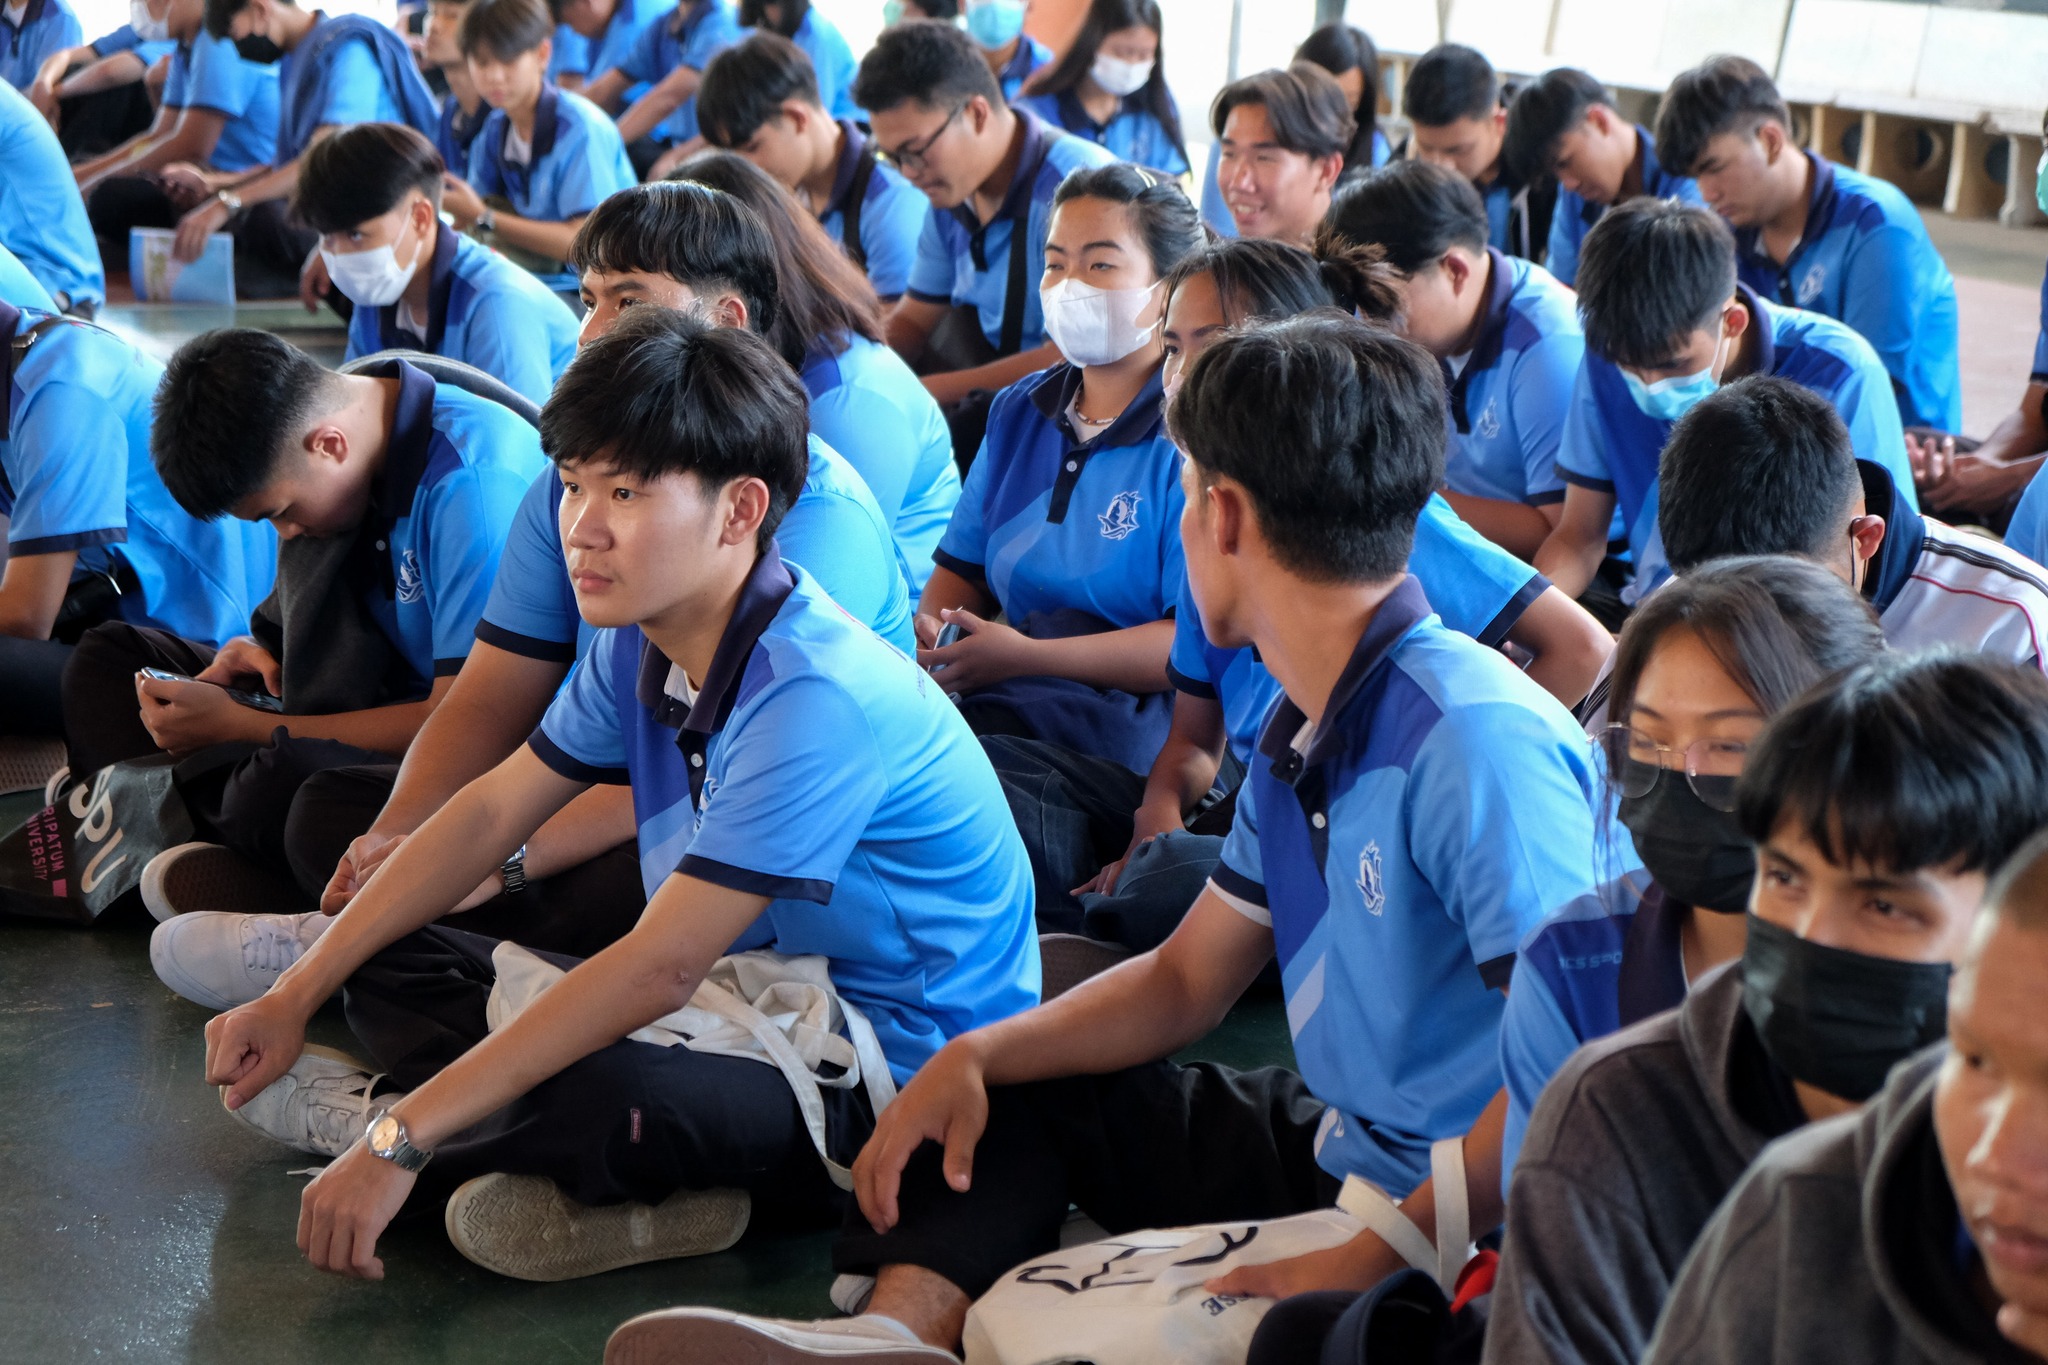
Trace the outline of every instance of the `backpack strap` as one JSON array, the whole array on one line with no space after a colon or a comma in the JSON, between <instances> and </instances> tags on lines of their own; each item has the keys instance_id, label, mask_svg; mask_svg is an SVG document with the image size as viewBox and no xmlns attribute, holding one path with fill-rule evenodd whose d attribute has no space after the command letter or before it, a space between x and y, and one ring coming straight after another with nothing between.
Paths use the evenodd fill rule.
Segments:
<instances>
[{"instance_id":1,"label":"backpack strap","mask_svg":"<svg viewBox=\"0 0 2048 1365\"><path fill-rule=\"evenodd\" d=\"M1435 1245L1382 1189L1356 1175L1347 1178L1337 1200L1338 1207L1358 1219L1383 1240L1413 1268L1434 1277L1447 1298L1452 1296L1470 1248L1470 1221L1462 1137L1435 1142L1431 1150L1432 1188L1435 1196L1438 1234Z\"/></svg>"},{"instance_id":2,"label":"backpack strap","mask_svg":"<svg viewBox=\"0 0 2048 1365\"><path fill-rule=\"evenodd\" d=\"M870 140L863 145L847 193L842 216L841 238L843 247L856 266L866 273L868 260L861 238L861 221L865 198L877 166L877 153Z\"/></svg>"}]
</instances>

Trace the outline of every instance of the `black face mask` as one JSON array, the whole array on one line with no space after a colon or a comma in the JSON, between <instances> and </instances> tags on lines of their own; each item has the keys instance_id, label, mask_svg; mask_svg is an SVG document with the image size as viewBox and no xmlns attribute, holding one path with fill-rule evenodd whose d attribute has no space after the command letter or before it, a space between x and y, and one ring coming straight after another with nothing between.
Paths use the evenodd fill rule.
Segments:
<instances>
[{"instance_id":1,"label":"black face mask","mask_svg":"<svg viewBox=\"0 0 2048 1365\"><path fill-rule=\"evenodd\" d=\"M1712 809L1701 800L1681 770L1662 770L1646 796L1621 798L1617 817L1630 832L1645 869L1668 896L1687 905L1718 913L1743 913L1748 906L1756 868L1755 850L1736 825L1733 815ZM1631 758L1623 761L1631 768L1646 766Z\"/></svg>"},{"instance_id":2,"label":"black face mask","mask_svg":"<svg viewBox=\"0 0 2048 1365\"><path fill-rule=\"evenodd\" d=\"M1945 1036L1949 964L1918 963L1871 956L1810 942L1782 927L1752 916L1742 966L1744 1008L1767 1055L1788 1075L1829 1094L1860 1103L1877 1093L1893 1065Z\"/></svg>"},{"instance_id":3,"label":"black face mask","mask_svg":"<svg viewBox=\"0 0 2048 1365\"><path fill-rule=\"evenodd\" d=\"M282 49L268 37L260 34L254 34L234 41L237 51L244 60L263 65L276 64L284 55Z\"/></svg>"}]
</instances>

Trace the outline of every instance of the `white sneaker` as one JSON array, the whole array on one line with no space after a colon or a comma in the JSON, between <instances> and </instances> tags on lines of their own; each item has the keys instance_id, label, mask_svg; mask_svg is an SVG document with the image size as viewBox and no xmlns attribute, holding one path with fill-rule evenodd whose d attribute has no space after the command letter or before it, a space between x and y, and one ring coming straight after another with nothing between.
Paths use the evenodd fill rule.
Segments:
<instances>
[{"instance_id":1,"label":"white sneaker","mask_svg":"<svg viewBox=\"0 0 2048 1365\"><path fill-rule=\"evenodd\" d=\"M836 1276L828 1291L828 1300L843 1314L850 1317L862 1315L869 1305L876 1286L875 1276L843 1273Z\"/></svg>"},{"instance_id":2,"label":"white sneaker","mask_svg":"<svg viewBox=\"0 0 2048 1365\"><path fill-rule=\"evenodd\" d=\"M294 883L220 845L192 841L163 851L144 865L139 890L146 907L159 922L196 911L254 913L307 908L307 898Z\"/></svg>"},{"instance_id":3,"label":"white sneaker","mask_svg":"<svg viewBox=\"0 0 2048 1365\"><path fill-rule=\"evenodd\" d=\"M372 1117L403 1098L396 1092L371 1100L371 1090L382 1075L371 1073L362 1063L338 1051L309 1045L287 1073L238 1109L230 1112L235 1119L284 1144L315 1155L338 1157L363 1135Z\"/></svg>"},{"instance_id":4,"label":"white sneaker","mask_svg":"<svg viewBox=\"0 0 2048 1365\"><path fill-rule=\"evenodd\" d=\"M449 1199L443 1220L452 1244L470 1261L504 1275L531 1281L560 1281L653 1261L710 1254L727 1249L740 1239L750 1219L751 1201L746 1191L729 1189L681 1190L656 1206L632 1203L585 1207L566 1196L554 1182L540 1177L492 1173L463 1183Z\"/></svg>"},{"instance_id":5,"label":"white sneaker","mask_svg":"<svg viewBox=\"0 0 2048 1365\"><path fill-rule=\"evenodd\" d=\"M676 1308L639 1315L618 1327L607 1342L604 1365L725 1365L742 1361L750 1365L792 1365L816 1361L849 1361L867 1365L959 1365L959 1356L921 1342L895 1322L870 1316L832 1321L802 1322L758 1318L711 1308Z\"/></svg>"},{"instance_id":6,"label":"white sneaker","mask_svg":"<svg viewBox=\"0 0 2048 1365\"><path fill-rule=\"evenodd\" d=\"M177 915L156 926L150 942L151 963L162 982L186 1000L216 1010L227 1010L258 999L323 934L332 920L316 911L295 915L200 912Z\"/></svg>"}]
</instances>

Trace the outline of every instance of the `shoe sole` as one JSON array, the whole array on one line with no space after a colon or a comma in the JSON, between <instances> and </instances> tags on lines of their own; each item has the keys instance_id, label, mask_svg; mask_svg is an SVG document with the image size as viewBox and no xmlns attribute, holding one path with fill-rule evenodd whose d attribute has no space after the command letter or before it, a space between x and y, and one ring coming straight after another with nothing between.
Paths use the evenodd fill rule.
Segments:
<instances>
[{"instance_id":1,"label":"shoe sole","mask_svg":"<svg viewBox=\"0 0 2048 1365\"><path fill-rule=\"evenodd\" d=\"M1050 1001L1084 981L1113 967L1133 956L1132 951L1120 945L1073 934L1043 934L1039 937L1042 971L1042 1001Z\"/></svg>"},{"instance_id":2,"label":"shoe sole","mask_svg":"<svg viewBox=\"0 0 2048 1365\"><path fill-rule=\"evenodd\" d=\"M254 864L222 846L195 841L168 849L151 859L142 872L140 891L144 904L159 922L167 921L182 913L199 910L246 914L269 913L296 913L314 908L294 883Z\"/></svg>"},{"instance_id":3,"label":"shoe sole","mask_svg":"<svg viewBox=\"0 0 2048 1365\"><path fill-rule=\"evenodd\" d=\"M52 777L65 768L66 754L63 742L56 739L0 738L0 796L33 791L46 791Z\"/></svg>"},{"instance_id":4,"label":"shoe sole","mask_svg":"<svg viewBox=\"0 0 2048 1365\"><path fill-rule=\"evenodd\" d=\"M632 1318L615 1330L605 1346L604 1365L801 1365L805 1362L840 1360L866 1365L937 1365L959 1359L929 1347L848 1341L844 1349L813 1349L791 1344L743 1319L706 1310L664 1310Z\"/></svg>"},{"instance_id":5,"label":"shoe sole","mask_svg":"<svg viewBox=\"0 0 2048 1365\"><path fill-rule=\"evenodd\" d=\"M374 1073L376 1069L359 1059L339 1050L309 1043L302 1048L301 1056L281 1080L292 1076L302 1062L309 1058L333 1063L338 1067L357 1072ZM316 1156L330 1156L330 1154L296 1143L289 1142L264 1128L246 1116L249 1105L255 1103L255 1096L241 1108L227 1111L229 1116L249 1129L281 1145ZM225 1101L229 1086L224 1085L217 1087L225 1110Z\"/></svg>"},{"instance_id":6,"label":"shoe sole","mask_svg":"<svg viewBox=\"0 0 2048 1365\"><path fill-rule=\"evenodd\" d=\"M459 1252L475 1264L515 1279L549 1282L580 1278L635 1264L710 1254L727 1249L739 1240L750 1219L751 1200L744 1190L681 1191L658 1206L631 1204L585 1207L570 1201L553 1182L539 1177L492 1174L466 1182L450 1198L443 1216L448 1236Z\"/></svg>"}]
</instances>

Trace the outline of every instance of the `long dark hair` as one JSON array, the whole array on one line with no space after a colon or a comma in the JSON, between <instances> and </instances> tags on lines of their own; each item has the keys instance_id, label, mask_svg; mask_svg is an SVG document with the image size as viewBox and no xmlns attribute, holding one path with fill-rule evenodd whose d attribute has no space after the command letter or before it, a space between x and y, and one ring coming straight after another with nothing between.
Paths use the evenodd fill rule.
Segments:
<instances>
[{"instance_id":1,"label":"long dark hair","mask_svg":"<svg viewBox=\"0 0 2048 1365\"><path fill-rule=\"evenodd\" d=\"M811 0L739 0L739 22L745 28L766 28L788 38L793 38L811 10ZM770 23L765 12L770 3L775 5L781 17L780 23Z\"/></svg>"},{"instance_id":2,"label":"long dark hair","mask_svg":"<svg viewBox=\"0 0 2048 1365\"><path fill-rule=\"evenodd\" d=\"M1212 278L1225 314L1231 326L1282 319L1321 308L1336 307L1383 326L1389 325L1399 312L1398 275L1376 247L1347 244L1324 233L1313 253L1295 244L1267 239L1228 239L1211 243L1183 258L1166 277L1168 301L1189 280L1206 274Z\"/></svg>"},{"instance_id":3,"label":"long dark hair","mask_svg":"<svg viewBox=\"0 0 2048 1365\"><path fill-rule=\"evenodd\" d=\"M1314 31L1296 50L1293 60L1310 62L1337 77L1355 70L1364 74L1363 90L1354 112L1357 126L1343 166L1346 170L1373 165L1381 80L1377 47L1364 30L1341 23L1330 23Z\"/></svg>"},{"instance_id":4,"label":"long dark hair","mask_svg":"<svg viewBox=\"0 0 2048 1365\"><path fill-rule=\"evenodd\" d=\"M1180 117L1166 83L1163 44L1163 15L1157 0L1092 0L1082 27L1060 60L1035 74L1026 85L1023 95L1057 95L1073 90L1090 71L1101 44L1112 33L1134 27L1148 27L1160 41L1150 79L1136 94L1136 101L1159 121L1184 162L1188 159Z\"/></svg>"},{"instance_id":5,"label":"long dark hair","mask_svg":"<svg viewBox=\"0 0 2048 1365\"><path fill-rule=\"evenodd\" d=\"M783 186L737 153L712 150L692 157L669 177L726 192L756 214L774 244L779 310L765 335L792 366L801 369L805 355L818 345L842 352L850 335L880 343L883 339L878 298L866 277Z\"/></svg>"}]
</instances>

